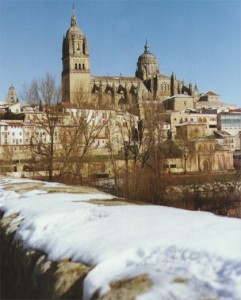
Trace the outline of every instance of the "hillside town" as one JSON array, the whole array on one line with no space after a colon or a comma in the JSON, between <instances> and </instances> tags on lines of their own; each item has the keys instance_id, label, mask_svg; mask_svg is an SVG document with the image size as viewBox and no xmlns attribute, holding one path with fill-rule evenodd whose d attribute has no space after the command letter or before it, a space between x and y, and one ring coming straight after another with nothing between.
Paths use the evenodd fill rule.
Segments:
<instances>
[{"instance_id":1,"label":"hillside town","mask_svg":"<svg viewBox=\"0 0 241 300\"><path fill-rule=\"evenodd\" d=\"M47 172L50 180L53 176L76 174L82 178L98 177L111 178L115 177L116 169L125 169L127 163L134 164L138 161L143 169L150 167L153 158L159 157L158 165L162 173L175 174L187 174L203 172L230 172L240 169L241 149L241 109L234 104L224 103L219 94L213 91L200 92L197 85L187 84L182 80L178 80L174 72L169 76L162 74L155 55L151 53L149 45L145 42L144 51L138 58L135 77L111 76L92 76L90 68L90 58L87 39L78 25L75 13L73 13L69 28L64 36L62 48L62 81L61 92L57 95L58 88L55 84L53 77L49 74L39 82L34 82L26 89L24 99L19 99L13 84L9 87L7 98L0 101L0 173L17 172L23 177L33 176L33 172ZM47 88L52 86L51 97L46 97L42 87ZM239 99L232 99L237 103Z\"/></svg>"}]
</instances>

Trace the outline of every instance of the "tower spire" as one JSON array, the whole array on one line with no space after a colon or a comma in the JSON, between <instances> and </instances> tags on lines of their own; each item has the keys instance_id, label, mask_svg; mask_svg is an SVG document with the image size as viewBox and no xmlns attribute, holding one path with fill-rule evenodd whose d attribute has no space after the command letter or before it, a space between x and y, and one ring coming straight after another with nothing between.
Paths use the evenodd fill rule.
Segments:
<instances>
[{"instance_id":1,"label":"tower spire","mask_svg":"<svg viewBox=\"0 0 241 300\"><path fill-rule=\"evenodd\" d=\"M77 19L75 15L75 7L73 2L72 12L71 23L71 27L77 26Z\"/></svg>"},{"instance_id":2,"label":"tower spire","mask_svg":"<svg viewBox=\"0 0 241 300\"><path fill-rule=\"evenodd\" d=\"M75 6L73 1L72 12L72 16L75 16Z\"/></svg>"},{"instance_id":3,"label":"tower spire","mask_svg":"<svg viewBox=\"0 0 241 300\"><path fill-rule=\"evenodd\" d=\"M145 49L145 53L149 52L149 46L146 38L146 42L144 47Z\"/></svg>"}]
</instances>

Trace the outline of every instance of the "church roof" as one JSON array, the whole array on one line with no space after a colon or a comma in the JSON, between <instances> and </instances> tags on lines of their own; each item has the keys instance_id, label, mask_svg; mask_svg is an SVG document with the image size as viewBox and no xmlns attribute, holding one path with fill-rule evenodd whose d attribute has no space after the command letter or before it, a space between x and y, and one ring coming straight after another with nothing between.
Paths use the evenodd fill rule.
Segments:
<instances>
[{"instance_id":1,"label":"church roof","mask_svg":"<svg viewBox=\"0 0 241 300\"><path fill-rule=\"evenodd\" d=\"M153 62L153 61L157 62L157 60L154 54L150 52L149 48L149 44L148 46L147 41L144 47L145 48L144 53L139 56L138 61L139 62L143 61L148 62Z\"/></svg>"},{"instance_id":2,"label":"church roof","mask_svg":"<svg viewBox=\"0 0 241 300\"><path fill-rule=\"evenodd\" d=\"M164 100L167 100L174 99L174 98L179 100L181 98L190 98L190 99L194 97L186 94L176 94Z\"/></svg>"},{"instance_id":3,"label":"church roof","mask_svg":"<svg viewBox=\"0 0 241 300\"><path fill-rule=\"evenodd\" d=\"M215 96L219 96L219 95L211 91L208 91L205 95Z\"/></svg>"}]
</instances>

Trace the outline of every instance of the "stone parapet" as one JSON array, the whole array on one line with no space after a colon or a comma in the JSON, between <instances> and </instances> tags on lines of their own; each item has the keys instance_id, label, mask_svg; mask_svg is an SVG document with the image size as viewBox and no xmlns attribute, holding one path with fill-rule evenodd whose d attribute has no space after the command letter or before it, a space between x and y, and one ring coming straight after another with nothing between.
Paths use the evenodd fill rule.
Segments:
<instances>
[{"instance_id":1,"label":"stone parapet","mask_svg":"<svg viewBox=\"0 0 241 300\"><path fill-rule=\"evenodd\" d=\"M2 218L0 223L1 229L1 299L82 299L83 289L83 281L90 269L90 267L77 262L73 262L68 259L64 259L60 261L49 261L45 253L37 250L29 249L24 249L22 242L15 238L16 231L20 225L22 221L16 221L18 214L12 214L12 215Z\"/></svg>"}]
</instances>

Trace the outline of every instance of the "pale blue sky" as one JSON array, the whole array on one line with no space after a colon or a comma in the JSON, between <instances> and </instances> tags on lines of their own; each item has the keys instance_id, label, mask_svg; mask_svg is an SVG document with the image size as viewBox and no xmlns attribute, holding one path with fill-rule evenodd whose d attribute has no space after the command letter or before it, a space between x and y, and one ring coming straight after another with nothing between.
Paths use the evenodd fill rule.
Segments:
<instances>
[{"instance_id":1,"label":"pale blue sky","mask_svg":"<svg viewBox=\"0 0 241 300\"><path fill-rule=\"evenodd\" d=\"M146 38L152 51L157 57L161 72L169 77L174 70L178 79L184 80L188 84L191 79L193 84L197 83L201 92L213 91L221 95L224 102L235 103L241 106L241 0L214 1L197 0L181 1L150 0L108 1L101 0L85 1L75 0L75 9L79 25L83 32L87 35L90 53L91 75L113 75L134 76L138 57L143 51ZM60 82L62 66L62 39L70 24L73 0L34 0L30 1L22 0L0 0L0 99L5 100L11 82L20 95L24 84L43 76L47 71L55 75L56 80Z\"/></svg>"}]
</instances>

